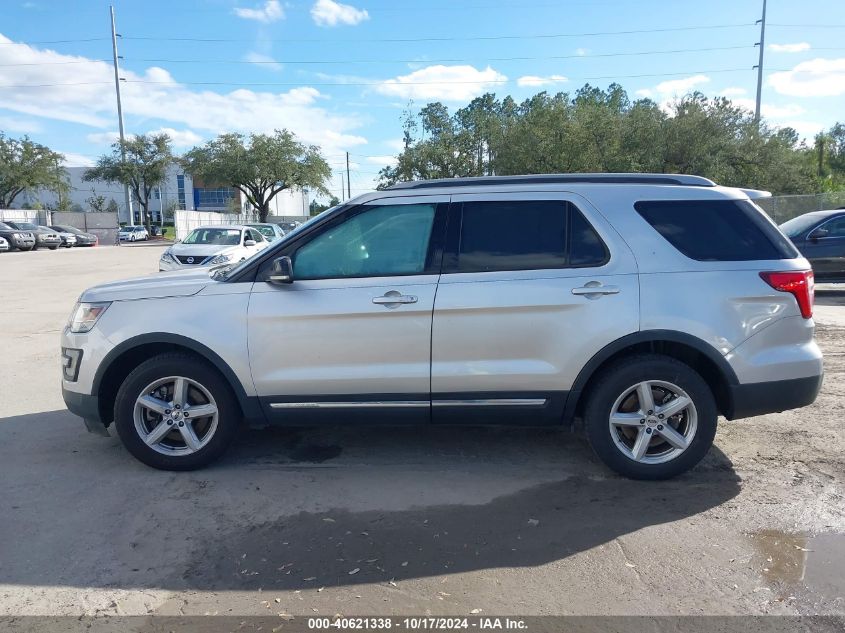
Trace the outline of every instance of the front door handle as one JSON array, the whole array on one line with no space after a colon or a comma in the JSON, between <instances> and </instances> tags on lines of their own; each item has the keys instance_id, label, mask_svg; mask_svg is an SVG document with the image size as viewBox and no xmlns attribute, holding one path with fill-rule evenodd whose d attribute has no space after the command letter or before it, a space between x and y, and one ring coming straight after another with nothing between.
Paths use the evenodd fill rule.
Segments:
<instances>
[{"instance_id":1,"label":"front door handle","mask_svg":"<svg viewBox=\"0 0 845 633\"><path fill-rule=\"evenodd\" d=\"M413 295L404 295L397 291L388 291L385 295L374 297L371 303L389 306L394 306L400 304L410 304L418 302L418 297Z\"/></svg>"},{"instance_id":2,"label":"front door handle","mask_svg":"<svg viewBox=\"0 0 845 633\"><path fill-rule=\"evenodd\" d=\"M617 294L621 291L619 287L610 285L606 286L601 284L600 282L592 281L581 287L572 288L571 293L574 295L583 295L589 298L598 298L599 296Z\"/></svg>"}]
</instances>

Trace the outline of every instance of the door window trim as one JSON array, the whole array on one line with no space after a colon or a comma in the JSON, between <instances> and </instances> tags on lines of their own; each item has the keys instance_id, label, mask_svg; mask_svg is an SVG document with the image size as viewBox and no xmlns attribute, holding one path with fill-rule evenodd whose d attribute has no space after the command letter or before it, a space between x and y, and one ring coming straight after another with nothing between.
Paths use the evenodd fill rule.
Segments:
<instances>
[{"instance_id":1,"label":"door window trim","mask_svg":"<svg viewBox=\"0 0 845 633\"><path fill-rule=\"evenodd\" d=\"M806 234L804 238L806 242L809 238L809 235L815 231L824 227L825 225L836 221L845 220L845 214L829 218L825 220L820 224L809 230ZM818 238L816 238L817 240L830 239L841 239L845 238L845 234L841 235L830 235Z\"/></svg>"},{"instance_id":2,"label":"door window trim","mask_svg":"<svg viewBox=\"0 0 845 633\"><path fill-rule=\"evenodd\" d=\"M473 199L453 202L450 207L442 269L442 274L471 274L549 270L573 270L599 268L607 265L611 259L611 254L606 241L587 216L573 201L563 197L535 198L497 197L495 194L484 198L473 196ZM464 205L468 202L485 202L496 203L501 202L520 203L543 202L558 202L564 207L562 212L566 213L566 227L565 264L558 265L523 268L496 268L488 270L459 270L459 252L464 213ZM573 233L571 229L573 214L578 213L586 224L596 235L605 253L603 260L597 263L573 265L569 263L571 258Z\"/></svg>"}]
</instances>

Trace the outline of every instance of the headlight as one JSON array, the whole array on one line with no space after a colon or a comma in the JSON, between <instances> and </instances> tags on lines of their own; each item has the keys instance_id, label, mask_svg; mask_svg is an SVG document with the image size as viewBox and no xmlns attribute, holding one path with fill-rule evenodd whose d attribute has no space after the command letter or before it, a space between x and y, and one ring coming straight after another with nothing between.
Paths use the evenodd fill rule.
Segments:
<instances>
[{"instance_id":1,"label":"headlight","mask_svg":"<svg viewBox=\"0 0 845 633\"><path fill-rule=\"evenodd\" d=\"M213 258L209 263L214 265L227 263L227 262L231 261L232 257L231 255L222 254Z\"/></svg>"},{"instance_id":2,"label":"headlight","mask_svg":"<svg viewBox=\"0 0 845 633\"><path fill-rule=\"evenodd\" d=\"M99 303L78 303L72 313L68 323L68 327L72 333L87 333L93 328L98 320L106 310L111 302L101 302Z\"/></svg>"},{"instance_id":3,"label":"headlight","mask_svg":"<svg viewBox=\"0 0 845 633\"><path fill-rule=\"evenodd\" d=\"M160 258L160 260L165 261L173 261L174 257L171 255L170 248L167 248L162 254Z\"/></svg>"}]
</instances>

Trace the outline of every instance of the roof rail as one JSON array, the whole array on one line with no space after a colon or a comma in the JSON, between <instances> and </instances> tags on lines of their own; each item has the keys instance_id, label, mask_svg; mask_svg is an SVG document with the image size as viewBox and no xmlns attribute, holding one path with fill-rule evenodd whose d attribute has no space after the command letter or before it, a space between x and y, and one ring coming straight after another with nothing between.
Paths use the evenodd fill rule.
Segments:
<instances>
[{"instance_id":1,"label":"roof rail","mask_svg":"<svg viewBox=\"0 0 845 633\"><path fill-rule=\"evenodd\" d=\"M389 187L386 190L421 189L443 187L461 187L503 185L542 184L569 184L592 183L672 185L713 187L717 184L706 178L692 175L674 174L614 173L573 173L571 174L551 174L449 178L418 181L399 182Z\"/></svg>"}]
</instances>

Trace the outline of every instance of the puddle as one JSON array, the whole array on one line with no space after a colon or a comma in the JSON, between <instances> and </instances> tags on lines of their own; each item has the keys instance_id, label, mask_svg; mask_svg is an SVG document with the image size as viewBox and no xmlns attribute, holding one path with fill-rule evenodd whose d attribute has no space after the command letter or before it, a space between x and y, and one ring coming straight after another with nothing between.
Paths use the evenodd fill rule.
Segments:
<instances>
[{"instance_id":1,"label":"puddle","mask_svg":"<svg viewBox=\"0 0 845 633\"><path fill-rule=\"evenodd\" d=\"M752 562L760 572L764 580L784 599L803 589L824 603L845 603L845 534L825 534L814 536L791 534L773 530L764 530L750 536L756 552Z\"/></svg>"}]
</instances>

